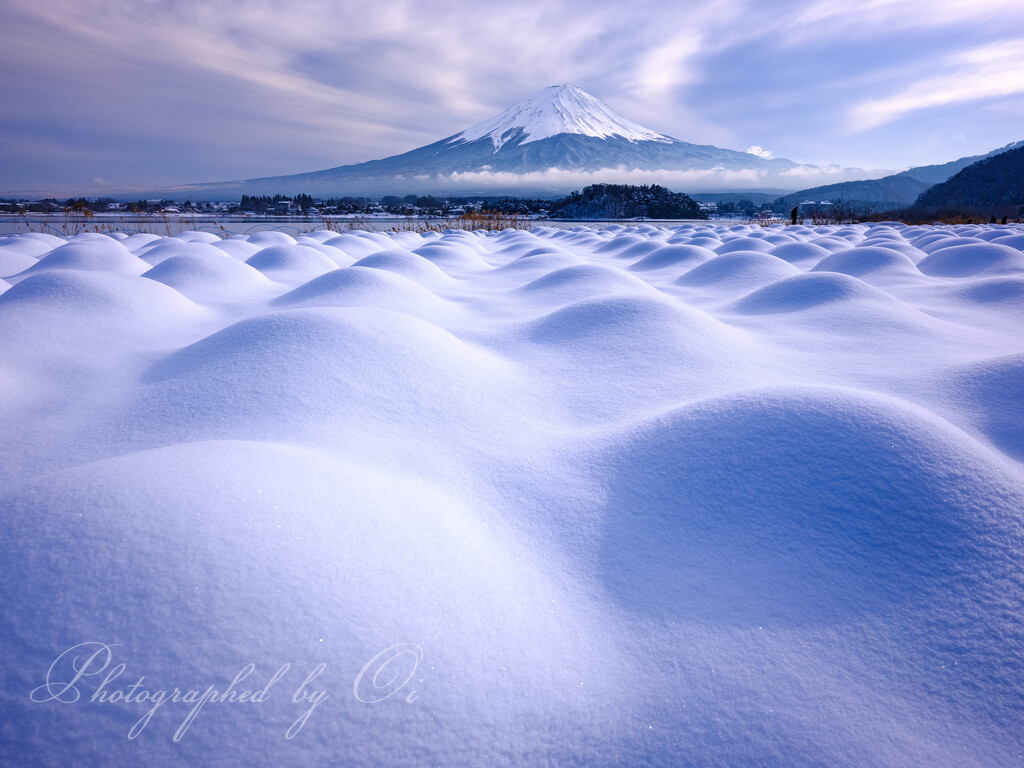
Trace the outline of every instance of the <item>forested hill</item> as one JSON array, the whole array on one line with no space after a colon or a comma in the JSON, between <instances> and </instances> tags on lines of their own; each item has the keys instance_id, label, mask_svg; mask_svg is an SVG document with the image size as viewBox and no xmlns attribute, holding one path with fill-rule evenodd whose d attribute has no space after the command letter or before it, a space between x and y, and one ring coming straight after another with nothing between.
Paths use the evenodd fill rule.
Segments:
<instances>
[{"instance_id":1,"label":"forested hill","mask_svg":"<svg viewBox=\"0 0 1024 768\"><path fill-rule=\"evenodd\" d=\"M639 218L662 219L707 219L706 215L692 198L682 193L676 193L658 185L625 185L595 184L573 193L552 205L548 215L552 218L575 219L626 219Z\"/></svg>"},{"instance_id":2,"label":"forested hill","mask_svg":"<svg viewBox=\"0 0 1024 768\"><path fill-rule=\"evenodd\" d=\"M1019 214L1024 204L1024 146L987 158L965 168L946 181L930 188L920 195L914 205L915 209L942 210L948 209L965 210L985 210L994 213Z\"/></svg>"}]
</instances>

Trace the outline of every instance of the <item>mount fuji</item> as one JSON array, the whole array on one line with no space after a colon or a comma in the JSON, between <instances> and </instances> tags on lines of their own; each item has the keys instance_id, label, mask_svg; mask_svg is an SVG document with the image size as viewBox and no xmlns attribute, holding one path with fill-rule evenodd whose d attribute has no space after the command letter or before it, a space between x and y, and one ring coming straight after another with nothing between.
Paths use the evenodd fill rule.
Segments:
<instances>
[{"instance_id":1,"label":"mount fuji","mask_svg":"<svg viewBox=\"0 0 1024 768\"><path fill-rule=\"evenodd\" d=\"M435 143L382 159L300 174L176 187L172 191L196 193L206 199L235 198L241 194L308 193L316 195L367 195L420 193L469 194L561 194L589 183L659 183L670 187L707 190L800 189L811 180L841 181L851 177L857 169L803 165L781 158L768 158L745 152L689 143L655 131L624 118L595 97L572 85L550 86L493 117Z\"/></svg>"}]
</instances>

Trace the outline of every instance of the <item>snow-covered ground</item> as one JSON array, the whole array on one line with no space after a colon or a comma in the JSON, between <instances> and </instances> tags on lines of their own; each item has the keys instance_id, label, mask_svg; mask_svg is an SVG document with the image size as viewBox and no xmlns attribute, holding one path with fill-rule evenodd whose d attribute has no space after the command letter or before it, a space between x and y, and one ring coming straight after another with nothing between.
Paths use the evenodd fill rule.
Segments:
<instances>
[{"instance_id":1,"label":"snow-covered ground","mask_svg":"<svg viewBox=\"0 0 1024 768\"><path fill-rule=\"evenodd\" d=\"M768 227L696 225L491 233L261 233L219 241L213 234L54 237L30 233L0 240L0 495L3 583L0 763L15 765L826 765L989 766L1019 764L1024 737L1024 227Z\"/></svg>"}]
</instances>

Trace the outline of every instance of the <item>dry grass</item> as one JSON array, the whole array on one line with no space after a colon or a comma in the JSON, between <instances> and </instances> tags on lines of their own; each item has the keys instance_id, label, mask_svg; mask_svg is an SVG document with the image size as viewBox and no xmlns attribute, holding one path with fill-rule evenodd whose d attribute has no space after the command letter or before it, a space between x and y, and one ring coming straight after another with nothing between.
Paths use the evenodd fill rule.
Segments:
<instances>
[{"instance_id":1,"label":"dry grass","mask_svg":"<svg viewBox=\"0 0 1024 768\"><path fill-rule=\"evenodd\" d=\"M456 218L450 218L437 221L409 221L390 229L395 232L402 232L407 231L420 233L431 232L442 232L448 230L473 230L498 231L510 229L519 230L531 230L532 222L525 216L517 214L505 214L499 211L480 210L467 212Z\"/></svg>"},{"instance_id":2,"label":"dry grass","mask_svg":"<svg viewBox=\"0 0 1024 768\"><path fill-rule=\"evenodd\" d=\"M224 239L233 234L215 220L201 226L194 212L175 216L159 209L153 214L140 212L133 206L132 211L116 218L97 218L95 212L78 202L77 204L63 209L63 222L51 222L48 214L42 214L42 218L30 220L23 210L17 215L25 221L25 231L53 234L69 238L84 232L107 234L118 232L130 234L140 233L171 236L179 232L202 229L209 231L212 227L215 234Z\"/></svg>"},{"instance_id":3,"label":"dry grass","mask_svg":"<svg viewBox=\"0 0 1024 768\"><path fill-rule=\"evenodd\" d=\"M448 230L474 230L499 231L508 229L529 230L532 226L532 221L525 216L514 214L507 214L497 211L482 210L478 212L474 211L465 213L460 216L434 220L409 217L402 223L389 227L388 232L412 232L416 233L441 232ZM316 229L341 233L347 231L363 229L374 229L370 222L364 219L350 219L339 220L324 216Z\"/></svg>"},{"instance_id":4,"label":"dry grass","mask_svg":"<svg viewBox=\"0 0 1024 768\"><path fill-rule=\"evenodd\" d=\"M760 217L750 218L743 222L748 225L755 225L763 228L770 227L787 223L785 220L779 217L773 216L771 217Z\"/></svg>"},{"instance_id":5,"label":"dry grass","mask_svg":"<svg viewBox=\"0 0 1024 768\"><path fill-rule=\"evenodd\" d=\"M991 215L956 212L940 212L922 213L911 210L903 212L896 212L895 216L906 223L914 225L924 225L936 223L955 225L978 224L991 224ZM997 218L996 223L1019 223L1024 219L1009 216Z\"/></svg>"}]
</instances>

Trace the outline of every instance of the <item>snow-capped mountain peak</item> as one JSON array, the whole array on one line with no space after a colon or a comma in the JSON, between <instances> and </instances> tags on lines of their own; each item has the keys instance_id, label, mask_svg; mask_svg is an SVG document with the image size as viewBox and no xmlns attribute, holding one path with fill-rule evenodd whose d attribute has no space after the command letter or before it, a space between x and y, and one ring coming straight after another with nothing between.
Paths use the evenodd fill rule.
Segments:
<instances>
[{"instance_id":1,"label":"snow-capped mountain peak","mask_svg":"<svg viewBox=\"0 0 1024 768\"><path fill-rule=\"evenodd\" d=\"M475 125L451 138L450 143L462 141L472 142L484 138L490 138L496 152L507 141L522 133L522 145L561 134L575 134L600 138L621 137L633 142L642 141L673 142L671 138L625 119L595 97L574 86L566 84L545 88L498 115Z\"/></svg>"}]
</instances>

